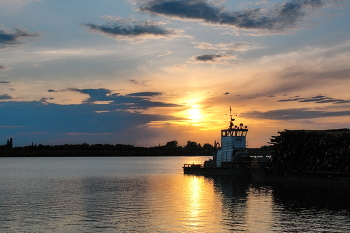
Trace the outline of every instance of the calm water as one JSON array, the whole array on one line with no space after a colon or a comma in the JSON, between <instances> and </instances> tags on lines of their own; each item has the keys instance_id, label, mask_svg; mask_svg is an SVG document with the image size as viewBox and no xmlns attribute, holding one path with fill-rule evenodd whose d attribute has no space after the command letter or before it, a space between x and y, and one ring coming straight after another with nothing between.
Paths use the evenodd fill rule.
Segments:
<instances>
[{"instance_id":1,"label":"calm water","mask_svg":"<svg viewBox=\"0 0 350 233\"><path fill-rule=\"evenodd\" d=\"M204 159L203 158L171 157L122 158L0 158L0 232L350 232L350 220L349 193L329 193L322 190L313 190L295 187L254 184L243 179L216 178L182 174L182 164Z\"/></svg>"}]
</instances>

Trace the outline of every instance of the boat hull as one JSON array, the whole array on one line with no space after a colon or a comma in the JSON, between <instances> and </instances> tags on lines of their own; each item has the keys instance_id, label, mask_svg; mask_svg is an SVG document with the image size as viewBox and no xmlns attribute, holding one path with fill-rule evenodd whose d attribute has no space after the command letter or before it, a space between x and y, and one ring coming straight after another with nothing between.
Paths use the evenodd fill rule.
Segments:
<instances>
[{"instance_id":1,"label":"boat hull","mask_svg":"<svg viewBox=\"0 0 350 233\"><path fill-rule=\"evenodd\" d=\"M189 164L185 164L183 168L184 173L187 174L209 175L221 175L242 176L251 176L250 169L250 162L227 162L222 164L222 167L205 167L201 165L193 164L194 165Z\"/></svg>"}]
</instances>

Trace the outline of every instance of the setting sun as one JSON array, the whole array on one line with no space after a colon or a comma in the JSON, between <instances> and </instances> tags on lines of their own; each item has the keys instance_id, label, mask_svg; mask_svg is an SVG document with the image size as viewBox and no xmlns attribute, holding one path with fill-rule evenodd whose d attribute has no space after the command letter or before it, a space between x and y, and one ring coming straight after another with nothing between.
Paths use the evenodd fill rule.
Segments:
<instances>
[{"instance_id":1,"label":"setting sun","mask_svg":"<svg viewBox=\"0 0 350 233\"><path fill-rule=\"evenodd\" d=\"M192 120L193 121L198 122L202 117L201 110L200 110L198 105L194 105L193 107L192 105L192 108L188 110L188 118Z\"/></svg>"}]
</instances>

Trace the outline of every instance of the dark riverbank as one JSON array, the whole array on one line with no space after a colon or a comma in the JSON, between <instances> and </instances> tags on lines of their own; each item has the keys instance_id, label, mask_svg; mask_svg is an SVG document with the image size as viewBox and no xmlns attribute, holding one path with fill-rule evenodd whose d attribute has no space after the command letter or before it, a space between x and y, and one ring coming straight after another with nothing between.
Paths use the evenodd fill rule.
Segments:
<instances>
[{"instance_id":1,"label":"dark riverbank","mask_svg":"<svg viewBox=\"0 0 350 233\"><path fill-rule=\"evenodd\" d=\"M114 145L108 144L96 144L90 145L86 143L73 145L68 144L64 145L34 145L23 147L3 147L0 151L0 157L97 157L101 156L105 157L120 156L212 156L214 149L213 145L207 144L202 145L189 141L187 145L183 147L171 144L168 144L164 146L150 147L137 147L130 145L118 144Z\"/></svg>"}]
</instances>

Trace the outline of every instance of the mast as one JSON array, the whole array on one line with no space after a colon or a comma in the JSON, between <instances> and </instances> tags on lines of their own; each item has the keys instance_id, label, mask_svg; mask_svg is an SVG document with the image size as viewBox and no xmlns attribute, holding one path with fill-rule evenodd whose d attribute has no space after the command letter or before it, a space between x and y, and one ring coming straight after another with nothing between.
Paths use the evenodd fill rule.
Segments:
<instances>
[{"instance_id":1,"label":"mast","mask_svg":"<svg viewBox=\"0 0 350 233\"><path fill-rule=\"evenodd\" d=\"M234 121L236 120L232 118L232 114L231 105L230 107L230 125L229 127L231 130L234 125L233 122Z\"/></svg>"}]
</instances>

